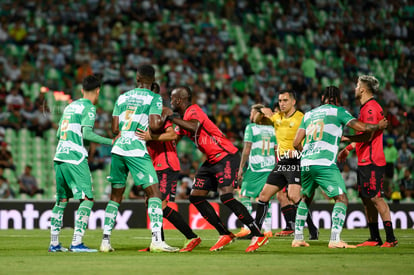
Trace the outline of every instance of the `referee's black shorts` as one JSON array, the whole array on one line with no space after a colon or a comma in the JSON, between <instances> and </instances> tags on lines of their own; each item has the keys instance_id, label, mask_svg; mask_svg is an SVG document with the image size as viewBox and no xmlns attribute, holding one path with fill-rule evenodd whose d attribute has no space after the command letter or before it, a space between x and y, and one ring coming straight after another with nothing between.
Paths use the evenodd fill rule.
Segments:
<instances>
[{"instance_id":1,"label":"referee's black shorts","mask_svg":"<svg viewBox=\"0 0 414 275\"><path fill-rule=\"evenodd\" d=\"M278 162L275 167L269 175L266 183L277 186L281 189L285 187L290 184L296 184L301 185L301 178L300 159L295 158L293 159L283 159Z\"/></svg>"}]
</instances>

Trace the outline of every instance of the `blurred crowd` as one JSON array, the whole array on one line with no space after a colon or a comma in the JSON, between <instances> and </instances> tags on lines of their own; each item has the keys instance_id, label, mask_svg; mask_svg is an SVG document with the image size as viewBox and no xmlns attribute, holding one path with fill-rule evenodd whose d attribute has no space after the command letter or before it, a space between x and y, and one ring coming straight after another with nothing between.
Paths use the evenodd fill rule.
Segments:
<instances>
[{"instance_id":1,"label":"blurred crowd","mask_svg":"<svg viewBox=\"0 0 414 275\"><path fill-rule=\"evenodd\" d=\"M85 76L94 73L103 74L103 84L112 86L118 94L135 87L135 71L138 64L151 63L157 67L157 77L165 103L169 104L169 92L175 85L190 85L194 93L194 103L199 104L227 136L240 148L251 105L259 102L273 108L277 106L278 90L294 89L298 96L298 108L305 112L320 104L320 92L329 82L341 88L344 106L354 115L358 117L359 107L353 95L358 74L373 74L381 81L380 92L377 97L390 123L384 135L387 163L394 165L388 174L389 199L405 178L412 179L407 173L413 168L412 153L414 149L414 1L356 0L331 1L327 0L284 0L280 1L236 0L173 0L161 1L103 0L63 1L43 0L5 0L0 2L0 89L0 132L7 128L18 130L24 127L41 137L46 129L57 128L43 92L33 95L33 84L39 84L53 90L63 91L75 99L78 95L75 91ZM108 161L109 152L108 148L93 145L90 164L92 170L103 168ZM100 106L97 110L96 130L110 136L111 110ZM343 170L355 171L356 163L351 160ZM413 182L404 184L403 197L408 193L404 190L414 190ZM182 176L189 176L195 169L189 169Z\"/></svg>"}]
</instances>

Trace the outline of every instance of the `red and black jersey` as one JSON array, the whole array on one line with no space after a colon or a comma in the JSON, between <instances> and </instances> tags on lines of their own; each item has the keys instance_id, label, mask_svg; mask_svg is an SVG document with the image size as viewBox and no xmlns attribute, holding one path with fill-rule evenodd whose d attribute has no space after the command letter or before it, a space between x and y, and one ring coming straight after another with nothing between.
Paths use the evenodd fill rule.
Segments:
<instances>
[{"instance_id":1,"label":"red and black jersey","mask_svg":"<svg viewBox=\"0 0 414 275\"><path fill-rule=\"evenodd\" d=\"M363 166L371 164L378 166L385 166L386 164L385 157L383 149L383 130L379 130L374 133L371 141L356 144L356 151L358 159L358 165ZM383 110L381 106L373 99L371 99L361 106L359 118L360 121L365 123L376 124L384 118Z\"/></svg>"},{"instance_id":2,"label":"red and black jersey","mask_svg":"<svg viewBox=\"0 0 414 275\"><path fill-rule=\"evenodd\" d=\"M180 171L180 165L177 153L175 141L169 141L165 142L159 141L149 141L145 144L147 144L147 149L150 156L153 162L153 165L156 171L164 170L169 168L175 171ZM170 121L166 121L164 128L165 131L168 128L173 126Z\"/></svg>"},{"instance_id":3,"label":"red and black jersey","mask_svg":"<svg viewBox=\"0 0 414 275\"><path fill-rule=\"evenodd\" d=\"M183 120L189 121L192 120L197 120L200 124L198 128L195 133L190 132L185 130L178 127L176 129L177 134L189 137L195 144L201 152L206 154L208 162L215 164L229 154L235 154L238 150L224 134L220 130L208 117L197 104L189 106L184 115Z\"/></svg>"}]
</instances>

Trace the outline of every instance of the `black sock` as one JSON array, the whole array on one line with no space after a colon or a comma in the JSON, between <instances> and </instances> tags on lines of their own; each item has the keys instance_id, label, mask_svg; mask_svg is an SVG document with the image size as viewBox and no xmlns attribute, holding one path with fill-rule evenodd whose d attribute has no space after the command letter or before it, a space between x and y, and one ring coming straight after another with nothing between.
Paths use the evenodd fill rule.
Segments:
<instances>
[{"instance_id":1,"label":"black sock","mask_svg":"<svg viewBox=\"0 0 414 275\"><path fill-rule=\"evenodd\" d=\"M396 239L394 235L392 224L392 222L390 221L385 221L383 222L385 233L386 231L386 241L389 242L394 242Z\"/></svg>"},{"instance_id":2,"label":"black sock","mask_svg":"<svg viewBox=\"0 0 414 275\"><path fill-rule=\"evenodd\" d=\"M205 198L206 197L196 196L191 196L191 194L189 199L201 214L210 224L214 226L221 236L222 235L227 235L231 234L231 233L222 222L216 213L213 207L209 204Z\"/></svg>"},{"instance_id":3,"label":"black sock","mask_svg":"<svg viewBox=\"0 0 414 275\"><path fill-rule=\"evenodd\" d=\"M308 227L310 233L318 231L317 230L317 229L314 223L313 222L310 210L309 209L307 218L306 220Z\"/></svg>"},{"instance_id":4,"label":"black sock","mask_svg":"<svg viewBox=\"0 0 414 275\"><path fill-rule=\"evenodd\" d=\"M197 238L197 236L192 230L179 213L173 209L167 206L163 211L163 217L167 219L169 221L188 239Z\"/></svg>"},{"instance_id":5,"label":"black sock","mask_svg":"<svg viewBox=\"0 0 414 275\"><path fill-rule=\"evenodd\" d=\"M382 242L381 239L379 232L378 222L374 223L368 223L368 225L370 233L370 239L375 241L379 241ZM385 225L384 226L385 228Z\"/></svg>"},{"instance_id":6,"label":"black sock","mask_svg":"<svg viewBox=\"0 0 414 275\"><path fill-rule=\"evenodd\" d=\"M248 226L253 236L262 236L260 229L250 214L245 206L239 201L235 199L234 198L232 193L228 193L221 196L220 197L220 198L224 205L225 205L230 208L242 223Z\"/></svg>"},{"instance_id":7,"label":"black sock","mask_svg":"<svg viewBox=\"0 0 414 275\"><path fill-rule=\"evenodd\" d=\"M289 229L294 230L296 214L296 206L294 205L288 205L286 206L281 208L281 210L284 216L286 223L286 228L284 229Z\"/></svg>"},{"instance_id":8,"label":"black sock","mask_svg":"<svg viewBox=\"0 0 414 275\"><path fill-rule=\"evenodd\" d=\"M269 207L269 203L268 202L264 202L259 200L257 204L256 215L255 221L260 230L266 217L267 212Z\"/></svg>"},{"instance_id":9,"label":"black sock","mask_svg":"<svg viewBox=\"0 0 414 275\"><path fill-rule=\"evenodd\" d=\"M163 226L161 229L161 240L164 241L165 241L164 233Z\"/></svg>"}]
</instances>

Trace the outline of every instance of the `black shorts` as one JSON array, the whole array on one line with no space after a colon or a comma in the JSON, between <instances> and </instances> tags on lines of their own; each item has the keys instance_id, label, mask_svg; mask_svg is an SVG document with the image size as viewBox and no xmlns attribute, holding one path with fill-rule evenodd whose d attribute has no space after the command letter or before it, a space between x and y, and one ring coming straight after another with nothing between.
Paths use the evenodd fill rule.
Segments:
<instances>
[{"instance_id":1,"label":"black shorts","mask_svg":"<svg viewBox=\"0 0 414 275\"><path fill-rule=\"evenodd\" d=\"M167 200L173 202L175 201L176 192L177 184L177 179L178 181L180 175L179 171L175 171L171 169L164 169L166 170L156 171L159 182L159 186L162 197L162 200Z\"/></svg>"},{"instance_id":2,"label":"black shorts","mask_svg":"<svg viewBox=\"0 0 414 275\"><path fill-rule=\"evenodd\" d=\"M234 186L235 181L237 177L238 170L240 162L240 155L237 153L232 155L228 155L218 162L214 164L210 163L207 161L204 162L196 174L194 183L192 189L198 190L202 190L217 191L217 187L218 188L229 186Z\"/></svg>"},{"instance_id":3,"label":"black shorts","mask_svg":"<svg viewBox=\"0 0 414 275\"><path fill-rule=\"evenodd\" d=\"M281 189L285 188L289 184L296 184L301 185L300 159L282 159L277 163L275 167L269 175L266 183L277 186Z\"/></svg>"},{"instance_id":4,"label":"black shorts","mask_svg":"<svg viewBox=\"0 0 414 275\"><path fill-rule=\"evenodd\" d=\"M357 172L358 188L361 198L365 198L382 197L384 196L383 189L383 185L385 169L385 166L378 166L371 164L364 166L358 166Z\"/></svg>"}]
</instances>

